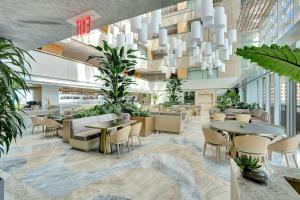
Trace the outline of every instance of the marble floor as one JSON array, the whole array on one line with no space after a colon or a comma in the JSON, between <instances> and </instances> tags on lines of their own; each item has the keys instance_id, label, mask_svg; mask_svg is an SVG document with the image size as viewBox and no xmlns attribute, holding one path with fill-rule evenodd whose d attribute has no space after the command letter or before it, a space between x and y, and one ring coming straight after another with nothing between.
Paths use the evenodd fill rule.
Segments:
<instances>
[{"instance_id":1,"label":"marble floor","mask_svg":"<svg viewBox=\"0 0 300 200\"><path fill-rule=\"evenodd\" d=\"M201 116L193 117L192 121L188 123L183 133L179 135L162 133L151 135L142 139L142 146L137 146L128 153L125 147L122 151L121 158L117 159L116 153L105 156L96 151L84 152L71 149L69 145L62 142L61 138L44 137L42 133L26 134L12 146L9 153L0 160L0 176L5 179L5 200L13 200L46 200L50 199L61 200L78 199L95 200L152 200L156 199L169 200L199 200L203 199L212 200L225 200L230 198L230 172L229 159L225 154L225 149L221 151L222 158L219 164L215 162L215 148L208 147L205 158L202 154L203 137L201 129L202 125L208 122L208 113L203 112Z\"/></svg>"}]
</instances>

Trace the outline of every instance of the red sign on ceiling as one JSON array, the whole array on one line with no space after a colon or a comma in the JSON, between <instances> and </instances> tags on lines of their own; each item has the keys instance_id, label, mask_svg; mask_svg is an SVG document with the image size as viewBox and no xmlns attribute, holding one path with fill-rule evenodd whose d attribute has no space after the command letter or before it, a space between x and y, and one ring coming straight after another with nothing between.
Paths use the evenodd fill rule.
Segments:
<instances>
[{"instance_id":1,"label":"red sign on ceiling","mask_svg":"<svg viewBox=\"0 0 300 200\"><path fill-rule=\"evenodd\" d=\"M88 16L80 19L76 19L76 35L78 36L82 36L82 35L90 33L91 29L91 16Z\"/></svg>"}]
</instances>

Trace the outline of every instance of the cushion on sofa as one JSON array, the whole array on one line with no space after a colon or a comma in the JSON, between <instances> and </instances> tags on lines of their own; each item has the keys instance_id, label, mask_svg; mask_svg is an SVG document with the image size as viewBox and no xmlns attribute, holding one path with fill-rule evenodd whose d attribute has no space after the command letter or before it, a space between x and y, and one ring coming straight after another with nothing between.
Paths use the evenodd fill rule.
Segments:
<instances>
[{"instance_id":1,"label":"cushion on sofa","mask_svg":"<svg viewBox=\"0 0 300 200\"><path fill-rule=\"evenodd\" d=\"M100 130L94 129L85 131L72 135L72 138L75 139L85 141L91 140L100 136Z\"/></svg>"},{"instance_id":2,"label":"cushion on sofa","mask_svg":"<svg viewBox=\"0 0 300 200\"><path fill-rule=\"evenodd\" d=\"M266 123L266 122L258 118L254 117L252 117L250 121L251 121L251 123L257 124L261 124Z\"/></svg>"}]
</instances>

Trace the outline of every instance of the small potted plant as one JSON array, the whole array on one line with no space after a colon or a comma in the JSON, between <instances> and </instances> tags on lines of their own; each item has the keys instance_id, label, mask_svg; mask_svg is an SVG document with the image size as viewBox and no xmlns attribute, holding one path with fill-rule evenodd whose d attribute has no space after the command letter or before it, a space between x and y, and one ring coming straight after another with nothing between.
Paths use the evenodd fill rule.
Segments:
<instances>
[{"instance_id":1,"label":"small potted plant","mask_svg":"<svg viewBox=\"0 0 300 200\"><path fill-rule=\"evenodd\" d=\"M268 176L266 172L260 169L262 166L258 163L258 159L254 157L243 155L240 156L235 158L234 160L235 162L241 170L241 174L242 174L244 178L252 180L255 182L260 183L267 183Z\"/></svg>"}]
</instances>

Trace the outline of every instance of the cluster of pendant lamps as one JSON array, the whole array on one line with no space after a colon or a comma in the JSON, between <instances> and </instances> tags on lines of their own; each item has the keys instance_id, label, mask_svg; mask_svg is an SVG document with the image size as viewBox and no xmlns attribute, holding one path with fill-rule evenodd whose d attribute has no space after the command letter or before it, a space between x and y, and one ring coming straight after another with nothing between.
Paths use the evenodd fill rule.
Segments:
<instances>
[{"instance_id":1,"label":"cluster of pendant lamps","mask_svg":"<svg viewBox=\"0 0 300 200\"><path fill-rule=\"evenodd\" d=\"M177 59L182 58L183 51L188 51L189 65L200 64L202 70L208 69L208 73L212 74L213 67L218 67L221 72L225 72L225 66L224 61L230 60L230 55L232 55L232 46L237 40L237 33L236 29L227 30L227 16L225 12L225 8L221 6L213 8L213 0L196 0L196 12L197 18L201 18L201 20L196 20L191 23L191 32L189 32L188 41L183 41L176 37L168 37L167 29L164 28L160 28L161 14L161 10L157 10L147 15L137 16L131 19L129 24L125 27L125 34L121 33L117 30L113 30L113 36L109 36L109 43L113 43L110 38L115 38L116 46L120 47L125 46L128 48L137 49L137 44L134 43L133 38L133 33L138 33L138 41L143 44L147 44L147 41L159 36L159 46L165 48L167 55L164 56L164 65L163 72L171 71L172 73L176 72ZM211 40L204 38L204 31L207 31L208 36L212 35Z\"/></svg>"}]
</instances>

